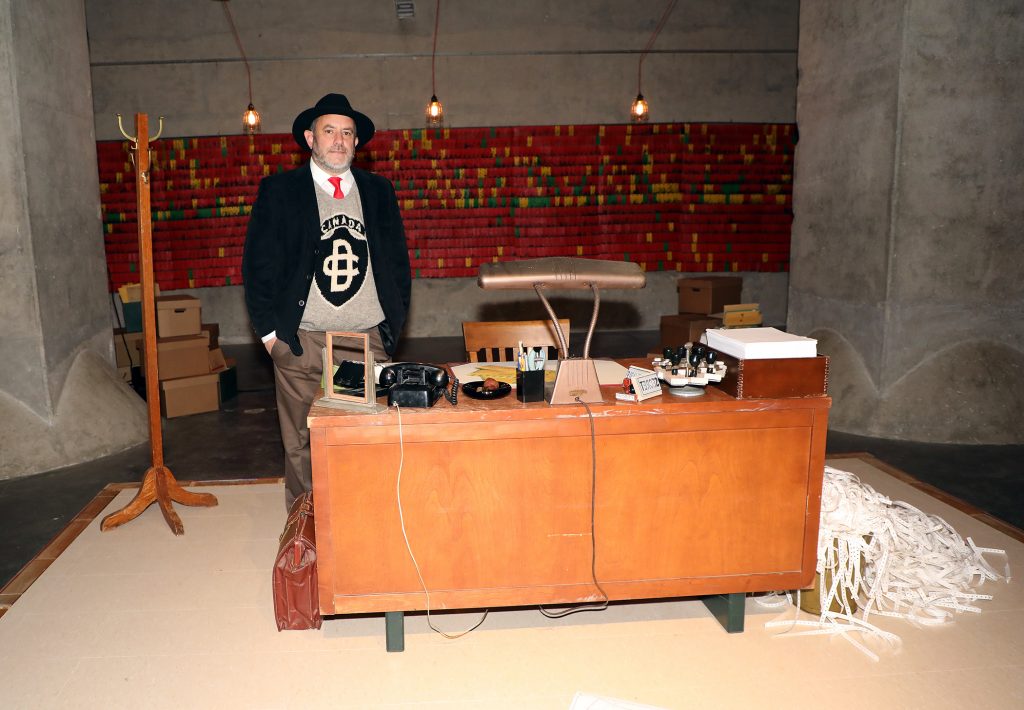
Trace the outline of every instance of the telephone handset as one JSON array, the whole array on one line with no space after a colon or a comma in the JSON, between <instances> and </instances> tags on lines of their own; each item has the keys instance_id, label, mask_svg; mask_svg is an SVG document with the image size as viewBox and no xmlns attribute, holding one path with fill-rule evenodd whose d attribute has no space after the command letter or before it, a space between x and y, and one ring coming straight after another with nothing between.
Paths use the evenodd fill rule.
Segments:
<instances>
[{"instance_id":1,"label":"telephone handset","mask_svg":"<svg viewBox=\"0 0 1024 710\"><path fill-rule=\"evenodd\" d=\"M457 404L458 379L454 378L450 394L447 389L449 382L448 374L444 369L431 365L415 363L394 363L383 368L379 377L379 383L388 388L388 406L432 407L442 395L453 405Z\"/></svg>"}]
</instances>

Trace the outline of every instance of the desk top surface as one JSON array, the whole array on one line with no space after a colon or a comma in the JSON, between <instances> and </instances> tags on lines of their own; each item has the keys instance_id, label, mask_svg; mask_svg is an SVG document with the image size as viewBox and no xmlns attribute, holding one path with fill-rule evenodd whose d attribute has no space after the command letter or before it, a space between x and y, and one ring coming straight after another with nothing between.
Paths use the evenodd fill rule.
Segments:
<instances>
[{"instance_id":1,"label":"desk top surface","mask_svg":"<svg viewBox=\"0 0 1024 710\"><path fill-rule=\"evenodd\" d=\"M617 386L601 386L604 402L587 404L591 413L598 417L623 416L747 411L773 409L829 409L832 398L825 396L779 399L737 399L713 386L707 386L702 396L684 397L666 393L637 403L617 401L614 394L622 389ZM589 414L582 404L551 405L546 402L523 403L516 399L514 390L508 396L494 400L475 400L461 394L455 407L442 398L431 408L401 408L401 418L409 423L427 424L460 421L479 421L551 419L585 417ZM309 427L352 426L393 423L399 414L394 407L378 412L313 404L308 417ZM647 359L621 359L623 366L636 365L649 368L650 364ZM380 398L379 402L386 405L386 398Z\"/></svg>"}]
</instances>

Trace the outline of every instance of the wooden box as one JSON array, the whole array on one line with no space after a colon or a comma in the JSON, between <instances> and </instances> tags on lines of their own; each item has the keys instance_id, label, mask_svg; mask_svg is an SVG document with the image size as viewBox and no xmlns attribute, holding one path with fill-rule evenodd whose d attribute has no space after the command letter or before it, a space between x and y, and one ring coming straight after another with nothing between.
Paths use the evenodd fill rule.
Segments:
<instances>
[{"instance_id":1,"label":"wooden box","mask_svg":"<svg viewBox=\"0 0 1024 710\"><path fill-rule=\"evenodd\" d=\"M677 285L679 300L679 313L711 314L720 313L724 310L724 306L741 302L742 282L742 277L724 276L716 277L692 278L681 278Z\"/></svg>"},{"instance_id":2,"label":"wooden box","mask_svg":"<svg viewBox=\"0 0 1024 710\"><path fill-rule=\"evenodd\" d=\"M728 372L721 382L715 386L738 399L812 397L827 395L829 358L823 355L803 358L755 359L738 359L719 353L720 359L728 366Z\"/></svg>"}]
</instances>

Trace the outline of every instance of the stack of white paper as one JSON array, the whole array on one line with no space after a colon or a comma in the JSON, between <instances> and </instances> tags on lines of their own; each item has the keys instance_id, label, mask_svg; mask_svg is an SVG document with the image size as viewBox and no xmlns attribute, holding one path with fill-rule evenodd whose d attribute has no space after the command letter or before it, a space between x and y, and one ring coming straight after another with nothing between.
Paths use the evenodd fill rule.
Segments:
<instances>
[{"instance_id":1,"label":"stack of white paper","mask_svg":"<svg viewBox=\"0 0 1024 710\"><path fill-rule=\"evenodd\" d=\"M754 327L730 329L708 329L701 339L712 349L739 359L762 359L815 357L817 353L817 341L811 338L790 334L771 327Z\"/></svg>"}]
</instances>

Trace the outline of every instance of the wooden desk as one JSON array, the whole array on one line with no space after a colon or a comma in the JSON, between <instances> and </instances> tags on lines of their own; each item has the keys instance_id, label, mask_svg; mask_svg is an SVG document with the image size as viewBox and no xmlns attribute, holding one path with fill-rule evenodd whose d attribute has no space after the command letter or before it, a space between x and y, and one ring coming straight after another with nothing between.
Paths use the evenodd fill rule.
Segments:
<instances>
[{"instance_id":1,"label":"wooden desk","mask_svg":"<svg viewBox=\"0 0 1024 710\"><path fill-rule=\"evenodd\" d=\"M484 403L461 395L457 408L442 400L435 407L369 414L313 407L310 419L320 604L323 615L386 612L389 650L400 650L402 611L425 609L426 599L403 540L396 495L400 464L405 529L430 594L431 610L593 602L601 598L591 579L591 421L583 405L521 404L513 396ZM598 581L611 600L720 595L725 606L716 610L729 631L742 630L743 593L808 587L814 575L829 398L737 400L711 387L699 398L681 398L667 394L636 404L615 403L614 388L605 388L605 403L589 404L596 436L596 569Z\"/></svg>"}]
</instances>

